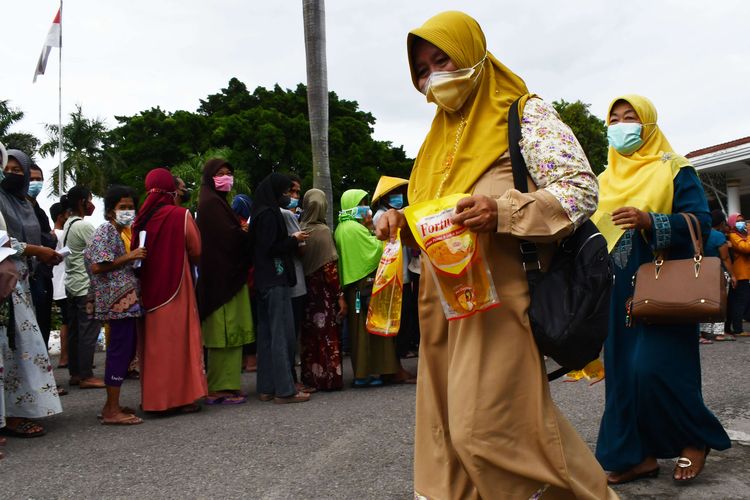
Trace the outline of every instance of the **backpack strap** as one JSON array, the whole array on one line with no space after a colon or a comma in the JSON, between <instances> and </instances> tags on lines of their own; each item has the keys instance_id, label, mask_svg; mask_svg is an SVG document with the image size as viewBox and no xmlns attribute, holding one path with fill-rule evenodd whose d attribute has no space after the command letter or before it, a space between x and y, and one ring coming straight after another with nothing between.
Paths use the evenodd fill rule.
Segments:
<instances>
[{"instance_id":1,"label":"backpack strap","mask_svg":"<svg viewBox=\"0 0 750 500\"><path fill-rule=\"evenodd\" d=\"M508 116L508 141L515 189L523 193L528 192L528 169L520 149L521 129L518 109L520 98L511 105ZM536 243L525 240L521 240L520 247L522 258L522 264L526 273L529 285L531 291L541 275L541 266L538 249Z\"/></svg>"},{"instance_id":2,"label":"backpack strap","mask_svg":"<svg viewBox=\"0 0 750 500\"><path fill-rule=\"evenodd\" d=\"M528 169L520 149L521 131L519 112L519 98L511 105L508 116L508 141L515 189L524 193L528 192ZM542 268L536 243L526 240L520 240L519 246L522 258L522 264L528 281L530 293L533 293L536 284L542 276ZM548 382L561 377L570 371L567 367L561 367L547 374Z\"/></svg>"}]
</instances>

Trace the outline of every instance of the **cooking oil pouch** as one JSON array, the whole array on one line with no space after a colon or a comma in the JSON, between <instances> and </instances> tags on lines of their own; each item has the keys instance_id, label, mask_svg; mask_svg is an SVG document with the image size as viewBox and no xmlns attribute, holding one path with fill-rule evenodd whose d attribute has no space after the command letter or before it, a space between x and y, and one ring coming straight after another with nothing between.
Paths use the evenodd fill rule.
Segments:
<instances>
[{"instance_id":1,"label":"cooking oil pouch","mask_svg":"<svg viewBox=\"0 0 750 500\"><path fill-rule=\"evenodd\" d=\"M395 240L386 244L383 251L376 273L372 289L372 293L367 314L366 327L369 332L377 335L390 337L398 334L400 327L403 287L403 250L399 233Z\"/></svg>"},{"instance_id":2,"label":"cooking oil pouch","mask_svg":"<svg viewBox=\"0 0 750 500\"><path fill-rule=\"evenodd\" d=\"M451 221L457 202L468 195L459 193L409 206L404 210L404 214L417 242L429 259L428 267L436 283L445 315L448 320L464 318L499 305L499 301L488 264L484 258L475 233L463 226L455 225Z\"/></svg>"}]
</instances>

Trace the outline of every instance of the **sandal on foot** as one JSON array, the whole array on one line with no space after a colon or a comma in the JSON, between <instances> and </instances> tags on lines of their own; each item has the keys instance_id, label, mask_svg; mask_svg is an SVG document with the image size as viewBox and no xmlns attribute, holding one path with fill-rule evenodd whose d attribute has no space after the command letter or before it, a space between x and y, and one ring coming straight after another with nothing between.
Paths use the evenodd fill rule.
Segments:
<instances>
[{"instance_id":1,"label":"sandal on foot","mask_svg":"<svg viewBox=\"0 0 750 500\"><path fill-rule=\"evenodd\" d=\"M275 396L273 395L275 394L263 393L259 393L258 395L258 399L262 402L268 402L273 400Z\"/></svg>"},{"instance_id":2,"label":"sandal on foot","mask_svg":"<svg viewBox=\"0 0 750 500\"><path fill-rule=\"evenodd\" d=\"M58 396L64 396L69 394L68 390L59 385L57 385L56 388Z\"/></svg>"},{"instance_id":3,"label":"sandal on foot","mask_svg":"<svg viewBox=\"0 0 750 500\"><path fill-rule=\"evenodd\" d=\"M137 412L133 409L128 407L120 407L120 412L124 414L128 414L133 415ZM103 417L102 413L98 413L100 414L97 414L97 419L101 420L104 418Z\"/></svg>"},{"instance_id":4,"label":"sandal on foot","mask_svg":"<svg viewBox=\"0 0 750 500\"><path fill-rule=\"evenodd\" d=\"M295 386L298 392L303 392L309 394L315 393L318 391L317 388L301 383L296 383Z\"/></svg>"},{"instance_id":5,"label":"sandal on foot","mask_svg":"<svg viewBox=\"0 0 750 500\"><path fill-rule=\"evenodd\" d=\"M358 378L353 380L353 387L356 388L361 388L368 387L372 379L368 378Z\"/></svg>"},{"instance_id":6,"label":"sandal on foot","mask_svg":"<svg viewBox=\"0 0 750 500\"><path fill-rule=\"evenodd\" d=\"M736 338L731 334L720 334L715 336L714 340L719 342L728 341L736 341Z\"/></svg>"},{"instance_id":7,"label":"sandal on foot","mask_svg":"<svg viewBox=\"0 0 750 500\"><path fill-rule=\"evenodd\" d=\"M310 395L306 393L302 392L297 392L296 394L291 396L285 397L274 397L274 404L285 404L306 402L310 400Z\"/></svg>"},{"instance_id":8,"label":"sandal on foot","mask_svg":"<svg viewBox=\"0 0 750 500\"><path fill-rule=\"evenodd\" d=\"M647 471L636 473L634 469L629 470L621 473L610 473L607 477L607 483L610 485L617 485L648 478L656 478L659 474L660 469L658 466L655 468Z\"/></svg>"},{"instance_id":9,"label":"sandal on foot","mask_svg":"<svg viewBox=\"0 0 750 500\"><path fill-rule=\"evenodd\" d=\"M685 478L678 479L675 475L679 469L687 469L694 466L693 461L687 457L681 456L677 459L673 473L672 478L675 483L685 484L694 480L699 476L705 466L706 459L711 449L707 448L704 455L702 464L697 469L694 476Z\"/></svg>"},{"instance_id":10,"label":"sandal on foot","mask_svg":"<svg viewBox=\"0 0 750 500\"><path fill-rule=\"evenodd\" d=\"M0 446L5 446L7 442L7 439L4 437L0 436Z\"/></svg>"},{"instance_id":11,"label":"sandal on foot","mask_svg":"<svg viewBox=\"0 0 750 500\"><path fill-rule=\"evenodd\" d=\"M44 436L46 434L46 430L40 425L28 419L24 419L21 423L12 428L8 426L6 421L6 427L0 429L0 432L9 436L24 438L32 438Z\"/></svg>"},{"instance_id":12,"label":"sandal on foot","mask_svg":"<svg viewBox=\"0 0 750 500\"><path fill-rule=\"evenodd\" d=\"M113 418L102 418L101 423L103 425L120 425L125 426L142 424L143 420L135 415L123 412L119 414Z\"/></svg>"}]
</instances>

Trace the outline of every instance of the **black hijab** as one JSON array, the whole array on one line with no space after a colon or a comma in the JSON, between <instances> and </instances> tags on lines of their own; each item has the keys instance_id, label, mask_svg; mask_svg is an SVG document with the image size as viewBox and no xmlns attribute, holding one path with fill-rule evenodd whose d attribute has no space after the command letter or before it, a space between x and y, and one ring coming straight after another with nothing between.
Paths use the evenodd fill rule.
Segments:
<instances>
[{"instance_id":1,"label":"black hijab","mask_svg":"<svg viewBox=\"0 0 750 500\"><path fill-rule=\"evenodd\" d=\"M0 186L0 209L5 217L9 235L20 241L36 245L41 245L41 229L33 205L26 197L30 180L31 159L24 152L14 149L7 150L8 158L15 158L23 168L24 185L19 191L9 192Z\"/></svg>"},{"instance_id":2,"label":"black hijab","mask_svg":"<svg viewBox=\"0 0 750 500\"><path fill-rule=\"evenodd\" d=\"M229 302L242 288L247 282L251 256L250 236L243 230L227 201L227 192L216 191L213 178L222 167L228 167L233 173L233 168L223 159L215 158L208 161L204 166L199 198L197 223L201 236L201 253L197 289L199 312L202 321L220 307Z\"/></svg>"}]
</instances>

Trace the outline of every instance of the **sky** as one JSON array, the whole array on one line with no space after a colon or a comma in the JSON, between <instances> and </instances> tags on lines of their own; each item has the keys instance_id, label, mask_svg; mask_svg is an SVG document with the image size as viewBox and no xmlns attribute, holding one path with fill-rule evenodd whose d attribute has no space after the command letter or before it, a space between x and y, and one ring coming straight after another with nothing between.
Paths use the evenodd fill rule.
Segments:
<instances>
[{"instance_id":1,"label":"sky","mask_svg":"<svg viewBox=\"0 0 750 500\"><path fill-rule=\"evenodd\" d=\"M528 88L547 100L580 100L591 105L590 111L603 119L612 98L628 92L649 96L659 112L659 125L679 154L750 135L750 3L746 0L695 1L691 0L574 0L562 1L328 0L325 5L329 89L376 116L375 137L404 147L408 155L415 156L428 129L435 109L411 84L406 54L406 34L433 15L446 10L462 10L476 18L486 34L489 51L526 81ZM62 87L64 117L80 103L86 116L102 118L110 128L116 125L115 115L132 115L157 105L168 111L197 109L200 99L225 87L230 78L237 77L251 90L258 86L291 88L306 81L302 1L192 0L65 0L63 15ZM54 48L45 74L32 84L35 65L60 0L0 0L0 14L5 21L0 46L0 97L25 112L25 118L12 129L46 137L43 124L58 122L58 52ZM58 160L43 157L39 164L48 171Z\"/></svg>"}]
</instances>

